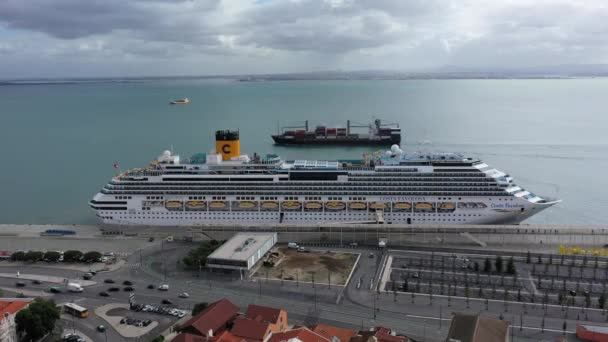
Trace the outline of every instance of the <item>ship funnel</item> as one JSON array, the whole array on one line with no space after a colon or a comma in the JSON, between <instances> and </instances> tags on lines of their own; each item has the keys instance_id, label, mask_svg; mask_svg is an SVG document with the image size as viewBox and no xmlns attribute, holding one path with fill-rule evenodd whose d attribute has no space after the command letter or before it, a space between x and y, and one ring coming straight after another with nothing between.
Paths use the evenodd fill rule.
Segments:
<instances>
[{"instance_id":1,"label":"ship funnel","mask_svg":"<svg viewBox=\"0 0 608 342\"><path fill-rule=\"evenodd\" d=\"M221 154L222 156L222 160L226 161L231 160L232 157L236 157L240 156L240 148L239 131L227 130L217 130L216 133L216 153Z\"/></svg>"}]
</instances>

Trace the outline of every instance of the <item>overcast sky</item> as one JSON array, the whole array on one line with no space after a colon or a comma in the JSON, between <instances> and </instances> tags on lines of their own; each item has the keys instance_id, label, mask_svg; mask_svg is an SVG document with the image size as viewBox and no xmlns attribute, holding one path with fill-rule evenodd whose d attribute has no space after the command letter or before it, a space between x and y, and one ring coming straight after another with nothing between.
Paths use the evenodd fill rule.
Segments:
<instances>
[{"instance_id":1,"label":"overcast sky","mask_svg":"<svg viewBox=\"0 0 608 342\"><path fill-rule=\"evenodd\" d=\"M149 0L0 0L0 78L35 77L185 75L294 72L328 70L388 70L421 71L450 66L484 68L512 68L553 64L606 63L608 55L608 0Z\"/></svg>"}]
</instances>

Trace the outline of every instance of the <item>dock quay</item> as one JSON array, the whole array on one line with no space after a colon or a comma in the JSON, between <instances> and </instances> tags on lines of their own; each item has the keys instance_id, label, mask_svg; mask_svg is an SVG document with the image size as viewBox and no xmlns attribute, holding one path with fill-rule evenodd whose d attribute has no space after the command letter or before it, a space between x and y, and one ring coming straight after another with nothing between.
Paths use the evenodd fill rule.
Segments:
<instances>
[{"instance_id":1,"label":"dock quay","mask_svg":"<svg viewBox=\"0 0 608 342\"><path fill-rule=\"evenodd\" d=\"M0 225L0 245L0 249L6 249L11 246L11 241L31 241L26 245L36 245L38 241L52 241L69 244L72 239L87 240L92 244L117 243L124 245L126 250L130 244L139 245L151 238L164 238L169 236L181 240L198 241L211 239L226 240L238 232L277 232L279 241L283 243L295 241L303 243L348 245L354 243L361 245L377 245L380 240L386 241L388 247L409 246L466 247L504 249L542 249L549 248L553 250L559 245L584 248L601 248L608 244L608 226L580 225L405 225L383 224L345 224L294 225L284 224L241 224L178 226L127 226L97 225ZM41 233L49 229L72 229L77 233L69 236L41 236ZM136 244L133 240L140 240Z\"/></svg>"}]
</instances>

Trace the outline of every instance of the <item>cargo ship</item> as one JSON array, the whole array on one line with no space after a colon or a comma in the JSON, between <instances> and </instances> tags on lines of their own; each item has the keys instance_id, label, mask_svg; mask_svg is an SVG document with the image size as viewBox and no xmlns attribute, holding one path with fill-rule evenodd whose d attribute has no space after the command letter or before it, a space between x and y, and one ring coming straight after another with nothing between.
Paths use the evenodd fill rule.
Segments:
<instances>
[{"instance_id":1,"label":"cargo ship","mask_svg":"<svg viewBox=\"0 0 608 342\"><path fill-rule=\"evenodd\" d=\"M328 127L319 125L312 131L309 129L307 120L303 126L282 127L277 134L271 136L275 144L286 145L384 145L388 146L401 143L401 130L398 124L385 122L379 119L375 119L373 124L364 125L355 123L348 120L345 128ZM352 129L368 128L366 132L358 133Z\"/></svg>"}]
</instances>

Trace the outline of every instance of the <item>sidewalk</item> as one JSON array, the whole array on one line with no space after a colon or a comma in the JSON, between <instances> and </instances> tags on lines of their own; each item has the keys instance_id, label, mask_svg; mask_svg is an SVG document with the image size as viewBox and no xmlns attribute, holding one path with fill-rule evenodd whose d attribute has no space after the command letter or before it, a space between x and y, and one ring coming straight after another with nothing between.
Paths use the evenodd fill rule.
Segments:
<instances>
[{"instance_id":1,"label":"sidewalk","mask_svg":"<svg viewBox=\"0 0 608 342\"><path fill-rule=\"evenodd\" d=\"M18 276L14 273L0 273L0 277L5 278L9 278L27 280L38 280L44 282L54 283L58 284L62 284L66 283L67 278L61 277L49 276L29 274L19 274ZM85 280L78 280L79 284L84 287L98 284L97 282Z\"/></svg>"},{"instance_id":2,"label":"sidewalk","mask_svg":"<svg viewBox=\"0 0 608 342\"><path fill-rule=\"evenodd\" d=\"M117 270L125 264L125 261L121 259L118 261L109 265L102 263L81 264L75 263L50 263L41 261L36 263L16 261L9 261L3 262L0 266L13 267L45 268L50 269L58 269L71 270L83 272L87 272L91 271L100 272L108 271L108 272Z\"/></svg>"}]
</instances>

